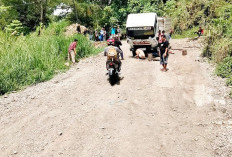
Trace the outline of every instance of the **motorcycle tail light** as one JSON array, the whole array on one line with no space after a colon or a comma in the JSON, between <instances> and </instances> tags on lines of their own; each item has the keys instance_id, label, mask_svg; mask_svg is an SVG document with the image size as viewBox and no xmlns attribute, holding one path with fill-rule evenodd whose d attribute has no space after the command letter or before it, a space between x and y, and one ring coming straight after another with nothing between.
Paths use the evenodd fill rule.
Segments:
<instances>
[{"instance_id":1,"label":"motorcycle tail light","mask_svg":"<svg viewBox=\"0 0 232 157\"><path fill-rule=\"evenodd\" d=\"M111 66L114 64L111 62L108 64Z\"/></svg>"}]
</instances>

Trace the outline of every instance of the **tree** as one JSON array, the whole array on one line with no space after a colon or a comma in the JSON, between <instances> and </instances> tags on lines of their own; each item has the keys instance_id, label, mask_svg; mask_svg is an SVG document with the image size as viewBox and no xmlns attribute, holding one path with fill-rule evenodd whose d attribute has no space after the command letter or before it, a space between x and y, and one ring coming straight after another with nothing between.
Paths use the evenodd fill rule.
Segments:
<instances>
[{"instance_id":1,"label":"tree","mask_svg":"<svg viewBox=\"0 0 232 157\"><path fill-rule=\"evenodd\" d=\"M14 13L14 17L15 21L16 19L22 22L23 25L29 28L29 30L35 30L37 25L38 26L42 23L46 25L49 21L48 14L52 13L61 0L1 0L0 4L10 7L9 11L9 15L10 13ZM11 20L12 22L12 17ZM9 25L9 20L8 23Z\"/></svg>"},{"instance_id":2,"label":"tree","mask_svg":"<svg viewBox=\"0 0 232 157\"><path fill-rule=\"evenodd\" d=\"M155 12L160 16L162 16L164 14L163 9L164 5L162 0L143 0L139 1L135 0L128 0L128 12L133 13L138 13L151 12Z\"/></svg>"},{"instance_id":3,"label":"tree","mask_svg":"<svg viewBox=\"0 0 232 157\"><path fill-rule=\"evenodd\" d=\"M10 24L12 20L17 19L18 15L18 14L12 7L1 5L1 1L0 3L0 29L4 30L2 29L4 29L6 25Z\"/></svg>"}]
</instances>

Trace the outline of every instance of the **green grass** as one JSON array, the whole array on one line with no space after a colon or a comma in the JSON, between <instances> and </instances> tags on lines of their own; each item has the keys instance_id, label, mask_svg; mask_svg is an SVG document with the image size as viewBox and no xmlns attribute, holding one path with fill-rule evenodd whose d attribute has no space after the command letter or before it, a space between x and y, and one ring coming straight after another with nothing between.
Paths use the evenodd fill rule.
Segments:
<instances>
[{"instance_id":1,"label":"green grass","mask_svg":"<svg viewBox=\"0 0 232 157\"><path fill-rule=\"evenodd\" d=\"M197 32L199 28L197 27L195 27L189 30L185 30L181 32L175 32L172 37L174 39L190 38L194 38L199 36L194 32Z\"/></svg>"},{"instance_id":2,"label":"green grass","mask_svg":"<svg viewBox=\"0 0 232 157\"><path fill-rule=\"evenodd\" d=\"M232 86L232 57L228 57L226 58L221 62L217 65L216 72L217 75L223 77L223 78L227 78L227 85Z\"/></svg>"},{"instance_id":3,"label":"green grass","mask_svg":"<svg viewBox=\"0 0 232 157\"><path fill-rule=\"evenodd\" d=\"M21 89L26 86L45 81L51 79L56 73L64 71L70 68L64 65L67 60L67 50L69 45L75 37L79 40L77 50L78 55L76 57L77 61L82 57L86 57L90 55L96 54L100 52L100 49L96 49L87 39L86 37L81 35L77 35L70 37L65 37L63 34L64 29L67 24L68 23L63 22L51 24L47 29L43 31L41 36L37 36L37 32L27 36L14 37L10 37L2 33L1 32L0 43L0 95L4 94L8 92L17 90Z\"/></svg>"}]
</instances>

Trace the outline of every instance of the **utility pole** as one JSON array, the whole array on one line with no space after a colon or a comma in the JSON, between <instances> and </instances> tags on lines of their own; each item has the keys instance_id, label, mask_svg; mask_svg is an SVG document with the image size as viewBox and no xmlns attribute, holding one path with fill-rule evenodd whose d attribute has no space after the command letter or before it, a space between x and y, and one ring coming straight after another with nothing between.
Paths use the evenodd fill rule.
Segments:
<instances>
[{"instance_id":1,"label":"utility pole","mask_svg":"<svg viewBox=\"0 0 232 157\"><path fill-rule=\"evenodd\" d=\"M75 4L75 1L73 0L74 10L76 19L76 23L78 23L78 19L77 12Z\"/></svg>"}]
</instances>

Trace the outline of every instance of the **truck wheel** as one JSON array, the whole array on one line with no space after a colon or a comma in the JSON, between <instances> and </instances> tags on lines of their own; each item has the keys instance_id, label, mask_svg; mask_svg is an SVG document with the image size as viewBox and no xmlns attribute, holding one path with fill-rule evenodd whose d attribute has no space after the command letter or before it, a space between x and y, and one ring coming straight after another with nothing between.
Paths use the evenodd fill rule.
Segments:
<instances>
[{"instance_id":1,"label":"truck wheel","mask_svg":"<svg viewBox=\"0 0 232 157\"><path fill-rule=\"evenodd\" d=\"M132 51L133 58L135 55L136 57L136 52L134 51Z\"/></svg>"},{"instance_id":2,"label":"truck wheel","mask_svg":"<svg viewBox=\"0 0 232 157\"><path fill-rule=\"evenodd\" d=\"M134 48L132 51L133 58L135 55L136 57L136 50L138 49Z\"/></svg>"}]
</instances>

